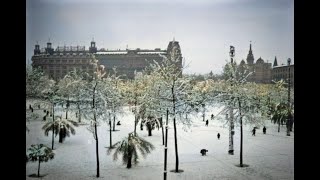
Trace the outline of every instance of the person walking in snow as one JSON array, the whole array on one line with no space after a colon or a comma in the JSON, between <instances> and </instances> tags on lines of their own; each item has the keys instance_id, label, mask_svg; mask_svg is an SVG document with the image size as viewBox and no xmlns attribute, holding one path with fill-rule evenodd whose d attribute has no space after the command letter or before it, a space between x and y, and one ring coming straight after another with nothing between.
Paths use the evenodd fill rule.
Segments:
<instances>
[{"instance_id":1,"label":"person walking in snow","mask_svg":"<svg viewBox=\"0 0 320 180\"><path fill-rule=\"evenodd\" d=\"M214 115L212 113L211 115L211 120L215 119L214 118Z\"/></svg>"},{"instance_id":2,"label":"person walking in snow","mask_svg":"<svg viewBox=\"0 0 320 180\"><path fill-rule=\"evenodd\" d=\"M208 126L208 122L210 121L206 120L206 126Z\"/></svg>"},{"instance_id":3,"label":"person walking in snow","mask_svg":"<svg viewBox=\"0 0 320 180\"><path fill-rule=\"evenodd\" d=\"M220 138L220 133L218 133L217 135L218 141Z\"/></svg>"},{"instance_id":4,"label":"person walking in snow","mask_svg":"<svg viewBox=\"0 0 320 180\"><path fill-rule=\"evenodd\" d=\"M254 127L252 131L252 136L255 136L256 130Z\"/></svg>"},{"instance_id":5,"label":"person walking in snow","mask_svg":"<svg viewBox=\"0 0 320 180\"><path fill-rule=\"evenodd\" d=\"M266 134L266 127L264 125L263 130L263 134Z\"/></svg>"}]
</instances>

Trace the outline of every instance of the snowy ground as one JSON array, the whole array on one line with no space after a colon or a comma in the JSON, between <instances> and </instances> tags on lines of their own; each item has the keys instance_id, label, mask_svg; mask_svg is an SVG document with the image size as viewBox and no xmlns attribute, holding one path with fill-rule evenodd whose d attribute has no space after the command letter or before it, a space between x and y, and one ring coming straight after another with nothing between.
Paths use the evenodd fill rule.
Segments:
<instances>
[{"instance_id":1,"label":"snowy ground","mask_svg":"<svg viewBox=\"0 0 320 180\"><path fill-rule=\"evenodd\" d=\"M251 135L251 127L249 125L244 128L244 134L243 149L244 153L243 160L244 164L248 164L250 167L240 168L236 166L239 162L240 132L237 127L234 142L235 155L228 155L228 128L223 126L223 123L216 120L209 120L209 126L206 127L200 116L194 120L194 122L190 129L184 130L181 124L178 127L178 147L180 164L178 169L184 169L183 173L176 173L168 172L168 180L193 180L197 179L204 180L210 179L233 180L255 180L272 179L277 180L294 179L294 134L292 131L291 136L286 136L285 130L285 126L281 127L281 132L277 133L277 126L269 123L267 125L267 134L262 134L262 128L257 130L256 136ZM58 142L58 137L56 137L54 152L56 155L54 159L45 163L41 163L40 175L47 174L41 179L60 180L74 180L96 179L96 166L95 141L92 134L86 129L86 125L82 125L76 128L76 135L70 137L62 144ZM154 130L152 136L148 138L146 130L140 131L139 125L136 130L140 136L153 143L155 150L144 159L140 159L140 163L128 170L120 160L116 161L112 161L112 155L107 155L105 147L109 146L109 132L106 124L104 123L98 128L99 140L100 174L100 179L147 180L158 180L163 179L164 146L162 144L162 137L161 130ZM26 150L32 144L42 143L51 147L51 133L47 138L41 128L45 122L38 120L30 121L27 125L31 132L26 132ZM127 116L120 118L122 125L115 128L121 131L112 132L112 142L114 143L120 140L134 130L133 126L134 116L130 112ZM170 122L168 141L168 170L175 169L175 155L172 122ZM26 166L26 179L35 179L27 176L37 172L37 163L29 162ZM200 151L203 148L208 149L208 156L201 156ZM216 109L207 112L208 116L206 119L210 119L209 115L218 113ZM42 110L35 109L35 113L41 113L41 119L44 114ZM217 138L218 131L221 135L220 141Z\"/></svg>"}]
</instances>

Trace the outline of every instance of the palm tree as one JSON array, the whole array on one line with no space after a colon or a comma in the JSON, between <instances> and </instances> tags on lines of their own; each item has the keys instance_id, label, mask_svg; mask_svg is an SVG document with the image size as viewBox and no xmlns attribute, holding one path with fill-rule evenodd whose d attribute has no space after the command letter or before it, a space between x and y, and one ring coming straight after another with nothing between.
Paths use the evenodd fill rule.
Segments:
<instances>
[{"instance_id":1,"label":"palm tree","mask_svg":"<svg viewBox=\"0 0 320 180\"><path fill-rule=\"evenodd\" d=\"M47 137L49 135L49 131L52 131L54 128L54 132L56 136L59 134L59 143L63 143L63 142L67 136L70 137L70 133L74 135L76 134L74 126L78 127L78 123L74 121L66 119L59 118L61 119L54 121L49 121L41 128L46 132L44 132Z\"/></svg>"},{"instance_id":2,"label":"palm tree","mask_svg":"<svg viewBox=\"0 0 320 180\"><path fill-rule=\"evenodd\" d=\"M122 154L122 158L123 164L127 164L127 168L131 168L132 164L132 158L135 165L138 163L139 156L138 155L138 151L140 151L141 155L145 158L147 154L151 152L154 148L154 146L149 142L141 138L137 135L134 135L134 132L130 132L132 133L129 133L128 138L124 138L123 140L119 141L113 145L113 148L109 148L107 152L108 156L110 154L113 149L115 149L115 151L113 155L113 159L114 161L118 159L118 154Z\"/></svg>"},{"instance_id":3,"label":"palm tree","mask_svg":"<svg viewBox=\"0 0 320 180\"><path fill-rule=\"evenodd\" d=\"M285 104L283 103L279 103L281 104L275 105L275 108L273 108L272 117L271 119L274 124L278 124L278 132L280 132L280 124L283 124L283 121L284 123L287 117L287 109Z\"/></svg>"},{"instance_id":4,"label":"palm tree","mask_svg":"<svg viewBox=\"0 0 320 180\"><path fill-rule=\"evenodd\" d=\"M38 161L39 162L38 167L38 173L37 175L39 178L40 174L40 163L43 162L47 162L49 160L53 159L55 154L53 153L52 149L42 144L38 144L34 145L34 144L30 146L32 147L28 149L27 155L28 159L26 161L30 160L30 161L34 162Z\"/></svg>"}]
</instances>

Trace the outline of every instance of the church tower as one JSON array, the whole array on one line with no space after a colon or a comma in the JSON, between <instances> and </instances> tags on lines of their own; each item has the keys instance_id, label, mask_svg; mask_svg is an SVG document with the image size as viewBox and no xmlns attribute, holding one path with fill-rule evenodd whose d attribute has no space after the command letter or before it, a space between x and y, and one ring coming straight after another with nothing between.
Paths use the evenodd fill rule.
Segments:
<instances>
[{"instance_id":1,"label":"church tower","mask_svg":"<svg viewBox=\"0 0 320 180\"><path fill-rule=\"evenodd\" d=\"M278 66L277 61L277 59L276 56L273 64L273 68L274 67Z\"/></svg>"},{"instance_id":2,"label":"church tower","mask_svg":"<svg viewBox=\"0 0 320 180\"><path fill-rule=\"evenodd\" d=\"M251 64L250 65L254 63L254 57L252 51L251 40L250 42L250 47L249 52L247 56L247 60L246 58L247 62L247 64Z\"/></svg>"},{"instance_id":3,"label":"church tower","mask_svg":"<svg viewBox=\"0 0 320 180\"><path fill-rule=\"evenodd\" d=\"M36 55L40 54L40 44L39 46L38 41L36 45L35 44L34 55Z\"/></svg>"},{"instance_id":4,"label":"church tower","mask_svg":"<svg viewBox=\"0 0 320 180\"><path fill-rule=\"evenodd\" d=\"M92 53L96 53L97 51L97 49L96 44L94 40L93 41L92 39L91 44L89 48L89 52Z\"/></svg>"},{"instance_id":5,"label":"church tower","mask_svg":"<svg viewBox=\"0 0 320 180\"><path fill-rule=\"evenodd\" d=\"M52 43L50 42L50 38L49 41L47 43L47 47L45 48L46 54L48 54L52 55L54 51L54 49L52 47Z\"/></svg>"}]
</instances>

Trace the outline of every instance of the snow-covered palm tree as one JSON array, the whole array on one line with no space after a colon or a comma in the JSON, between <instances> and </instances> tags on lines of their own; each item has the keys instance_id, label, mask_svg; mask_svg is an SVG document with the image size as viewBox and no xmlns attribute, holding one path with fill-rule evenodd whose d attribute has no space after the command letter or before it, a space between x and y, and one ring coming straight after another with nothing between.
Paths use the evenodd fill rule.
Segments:
<instances>
[{"instance_id":1,"label":"snow-covered palm tree","mask_svg":"<svg viewBox=\"0 0 320 180\"><path fill-rule=\"evenodd\" d=\"M78 123L74 121L60 118L59 120L53 121L49 121L41 128L43 129L46 136L50 135L49 134L49 131L52 131L54 128L54 132L56 136L59 135L59 143L63 143L66 137L70 137L70 133L74 135L75 135L76 132L74 126L78 127Z\"/></svg>"},{"instance_id":2,"label":"snow-covered palm tree","mask_svg":"<svg viewBox=\"0 0 320 180\"><path fill-rule=\"evenodd\" d=\"M149 142L140 137L136 134L135 136L133 132L130 132L127 138L126 136L123 140L119 141L113 145L113 148L109 148L107 152L108 156L110 154L112 150L115 150L113 155L113 159L114 161L118 159L119 154L123 155L122 156L122 160L124 164L127 164L127 168L131 168L132 166L132 159L134 164L136 164L140 161L138 161L139 157L139 153L145 158L147 154L151 152L154 148L154 146Z\"/></svg>"},{"instance_id":3,"label":"snow-covered palm tree","mask_svg":"<svg viewBox=\"0 0 320 180\"><path fill-rule=\"evenodd\" d=\"M30 160L30 161L34 162L38 161L38 173L37 175L39 178L40 174L40 163L43 162L47 162L49 160L53 159L55 154L53 152L50 148L42 144L34 144L28 149L27 153L27 157L26 161Z\"/></svg>"}]
</instances>

